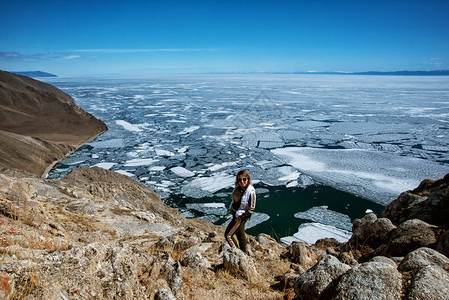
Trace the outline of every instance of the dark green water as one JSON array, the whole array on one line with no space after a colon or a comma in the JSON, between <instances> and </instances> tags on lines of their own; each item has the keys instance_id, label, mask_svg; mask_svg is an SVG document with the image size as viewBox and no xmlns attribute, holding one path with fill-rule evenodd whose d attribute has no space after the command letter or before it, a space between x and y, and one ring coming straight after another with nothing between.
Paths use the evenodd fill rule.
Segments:
<instances>
[{"instance_id":1,"label":"dark green water","mask_svg":"<svg viewBox=\"0 0 449 300\"><path fill-rule=\"evenodd\" d=\"M281 237L293 235L301 224L311 221L299 219L294 217L295 213L305 211L313 207L327 205L328 209L348 215L353 220L364 216L367 209L371 209L375 214L380 215L384 208L384 206L348 193L337 190L331 187L319 185L313 185L306 188L295 187L289 188L282 186L278 186L274 187L256 183L255 187L258 192L256 211L270 215L270 219L247 230L247 233L254 235L261 233L266 233L277 239ZM188 203L205 203L218 202L225 203L227 208L229 206L232 189L219 192L217 196L198 199L191 198L179 195L174 195L165 201L172 207L176 207L182 211ZM227 219L228 216L222 216L214 223L221 226ZM195 211L195 217L204 217L206 214Z\"/></svg>"}]
</instances>

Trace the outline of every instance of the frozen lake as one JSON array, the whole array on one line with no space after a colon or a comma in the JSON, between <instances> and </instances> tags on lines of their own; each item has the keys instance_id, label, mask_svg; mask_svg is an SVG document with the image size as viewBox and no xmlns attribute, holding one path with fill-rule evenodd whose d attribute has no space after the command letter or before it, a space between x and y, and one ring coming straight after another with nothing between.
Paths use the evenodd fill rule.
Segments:
<instances>
[{"instance_id":1,"label":"frozen lake","mask_svg":"<svg viewBox=\"0 0 449 300\"><path fill-rule=\"evenodd\" d=\"M95 165L130 176L155 190L168 204L179 208L185 217L201 217L217 224L226 224L229 218L227 211L235 175L239 169L247 169L253 177L258 194L257 213L248 224L250 233L266 232L278 237L292 236L301 224L309 223L301 227L316 236L318 231L337 237L345 236L349 220L362 217L368 208L379 214L383 206L393 200L403 191L414 188L425 178L440 178L449 171L449 77L364 76L344 75L187 75L182 77L166 76L142 78L55 78L45 80L63 90L74 98L79 106L105 122L110 130L57 165L49 175L50 178L59 178L75 167L90 167ZM330 214L338 220L334 225L325 223ZM331 225L341 232L337 234L327 227Z\"/></svg>"}]
</instances>

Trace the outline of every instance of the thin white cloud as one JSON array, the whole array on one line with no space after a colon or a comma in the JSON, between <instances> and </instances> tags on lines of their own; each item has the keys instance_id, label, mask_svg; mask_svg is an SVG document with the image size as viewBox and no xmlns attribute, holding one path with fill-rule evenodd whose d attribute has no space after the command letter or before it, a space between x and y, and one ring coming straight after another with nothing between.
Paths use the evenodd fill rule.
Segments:
<instances>
[{"instance_id":1,"label":"thin white cloud","mask_svg":"<svg viewBox=\"0 0 449 300\"><path fill-rule=\"evenodd\" d=\"M192 52L213 51L218 51L221 49L215 48L162 48L154 49L156 48L142 49L115 49L107 48L105 49L79 49L69 50L67 51L74 52L79 52L112 53L138 53L161 52Z\"/></svg>"},{"instance_id":2,"label":"thin white cloud","mask_svg":"<svg viewBox=\"0 0 449 300\"><path fill-rule=\"evenodd\" d=\"M82 57L79 55L69 55L60 57L62 59L70 60L71 59L77 59Z\"/></svg>"},{"instance_id":3,"label":"thin white cloud","mask_svg":"<svg viewBox=\"0 0 449 300\"><path fill-rule=\"evenodd\" d=\"M55 53L45 53L27 54L23 54L16 52L0 52L0 60L4 60L25 61L34 61L57 60L68 60L81 58L81 56L79 55L67 55Z\"/></svg>"}]
</instances>

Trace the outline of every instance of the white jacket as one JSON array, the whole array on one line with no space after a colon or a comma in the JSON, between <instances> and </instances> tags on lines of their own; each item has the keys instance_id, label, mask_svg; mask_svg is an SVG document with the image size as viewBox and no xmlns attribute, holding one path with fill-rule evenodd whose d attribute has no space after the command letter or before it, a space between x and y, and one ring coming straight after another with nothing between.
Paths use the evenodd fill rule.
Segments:
<instances>
[{"instance_id":1,"label":"white jacket","mask_svg":"<svg viewBox=\"0 0 449 300\"><path fill-rule=\"evenodd\" d=\"M253 213L254 210L256 205L256 195L255 188L251 185L249 185L243 194L241 200L240 206L238 210L236 212L236 216L239 217L245 213L246 212Z\"/></svg>"}]
</instances>

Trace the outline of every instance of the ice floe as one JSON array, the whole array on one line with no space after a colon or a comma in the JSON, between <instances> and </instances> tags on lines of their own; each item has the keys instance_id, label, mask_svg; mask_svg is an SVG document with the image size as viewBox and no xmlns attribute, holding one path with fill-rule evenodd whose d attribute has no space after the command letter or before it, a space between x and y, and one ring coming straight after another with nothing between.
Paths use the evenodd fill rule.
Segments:
<instances>
[{"instance_id":1,"label":"ice floe","mask_svg":"<svg viewBox=\"0 0 449 300\"><path fill-rule=\"evenodd\" d=\"M202 177L196 178L186 185L182 187L181 192L187 196L195 198L200 198L205 196L210 195L222 189L228 188L233 186L235 180L234 176L228 174L223 172L213 174L213 175L209 177Z\"/></svg>"},{"instance_id":2,"label":"ice floe","mask_svg":"<svg viewBox=\"0 0 449 300\"><path fill-rule=\"evenodd\" d=\"M334 226L338 228L350 231L352 230L352 225L350 217L344 214L330 210L329 211L328 206L320 206L316 207L313 207L303 212L299 212L294 214L295 218L317 222L328 225Z\"/></svg>"},{"instance_id":3,"label":"ice floe","mask_svg":"<svg viewBox=\"0 0 449 300\"><path fill-rule=\"evenodd\" d=\"M168 156L168 157L176 155L172 152L167 150L159 149L155 149L155 152L157 156Z\"/></svg>"},{"instance_id":4,"label":"ice floe","mask_svg":"<svg viewBox=\"0 0 449 300\"><path fill-rule=\"evenodd\" d=\"M302 241L306 242L311 245L315 243L317 240L325 238L334 238L338 241L343 243L349 240L352 235L352 233L343 229L339 229L333 226L326 225L319 223L303 223L298 227L298 232L291 236L283 237L280 239L282 243L286 244L290 244L295 241Z\"/></svg>"},{"instance_id":5,"label":"ice floe","mask_svg":"<svg viewBox=\"0 0 449 300\"><path fill-rule=\"evenodd\" d=\"M207 214L211 214L223 216L226 215L229 211L224 203L186 203L186 208L190 210L194 210Z\"/></svg>"},{"instance_id":6,"label":"ice floe","mask_svg":"<svg viewBox=\"0 0 449 300\"><path fill-rule=\"evenodd\" d=\"M134 132L140 132L142 131L142 127L144 127L148 124L132 124L123 120L116 120L116 124L121 126L126 130Z\"/></svg>"},{"instance_id":7,"label":"ice floe","mask_svg":"<svg viewBox=\"0 0 449 300\"><path fill-rule=\"evenodd\" d=\"M190 177L195 176L195 173L192 172L182 167L179 166L169 169L177 175L181 177Z\"/></svg>"},{"instance_id":8,"label":"ice floe","mask_svg":"<svg viewBox=\"0 0 449 300\"><path fill-rule=\"evenodd\" d=\"M147 158L145 159L133 159L126 161L127 162L123 165L126 167L132 167L143 166L147 166L159 161L151 158Z\"/></svg>"}]
</instances>

